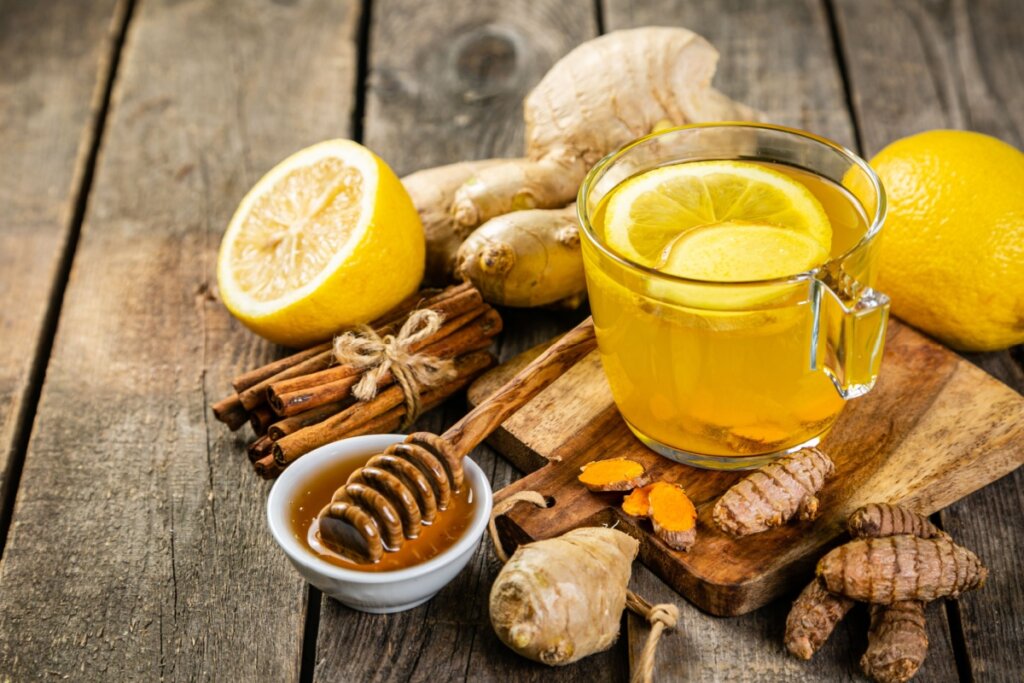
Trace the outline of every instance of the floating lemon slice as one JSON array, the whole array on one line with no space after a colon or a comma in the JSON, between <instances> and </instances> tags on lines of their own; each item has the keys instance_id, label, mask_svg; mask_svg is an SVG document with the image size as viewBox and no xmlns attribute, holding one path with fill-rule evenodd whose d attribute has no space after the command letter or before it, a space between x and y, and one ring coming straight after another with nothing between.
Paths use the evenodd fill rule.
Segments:
<instances>
[{"instance_id":1,"label":"floating lemon slice","mask_svg":"<svg viewBox=\"0 0 1024 683\"><path fill-rule=\"evenodd\" d=\"M223 237L218 262L218 282L221 296L228 309L253 331L276 343L296 347L326 339L345 326L366 322L386 312L416 289L423 275L425 247L422 226L411 200L393 171L367 148L348 140L330 140L299 151L270 170L242 200Z\"/></svg>"},{"instance_id":2,"label":"floating lemon slice","mask_svg":"<svg viewBox=\"0 0 1024 683\"><path fill-rule=\"evenodd\" d=\"M610 247L629 259L650 267L662 268L670 263L674 273L680 268L679 256L674 257L670 254L688 233L697 229L747 224L781 229L809 237L827 254L831 246L832 232L829 220L820 202L804 185L780 172L755 163L732 161L703 161L677 164L654 169L628 180L615 190L609 198L605 221L605 239ZM737 266L727 268L740 281L762 279L739 268L743 264L750 265L750 260L737 253ZM693 272L700 270L708 274L707 268L693 266ZM711 279L722 281L727 279L720 276Z\"/></svg>"},{"instance_id":3,"label":"floating lemon slice","mask_svg":"<svg viewBox=\"0 0 1024 683\"><path fill-rule=\"evenodd\" d=\"M713 226L698 228L685 233L670 246L661 270L666 273L697 280L721 282L738 282L775 279L809 270L823 263L828 257L828 252L819 241L801 232L769 225L734 223L726 223Z\"/></svg>"}]
</instances>

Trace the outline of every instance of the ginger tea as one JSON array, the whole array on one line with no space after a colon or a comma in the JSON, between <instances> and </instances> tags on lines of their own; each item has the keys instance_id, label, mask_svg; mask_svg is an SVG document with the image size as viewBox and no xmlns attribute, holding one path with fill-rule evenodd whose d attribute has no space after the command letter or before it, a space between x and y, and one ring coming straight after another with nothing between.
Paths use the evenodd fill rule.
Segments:
<instances>
[{"instance_id":1,"label":"ginger tea","mask_svg":"<svg viewBox=\"0 0 1024 683\"><path fill-rule=\"evenodd\" d=\"M783 175L812 194L821 208L805 208L799 192L794 192L793 207L769 191L761 198L757 191L718 179L719 187L711 188L741 208L721 219L731 232L691 238L699 230L716 230L715 226L700 226L700 216L716 198L701 181L692 188L672 186L670 200L634 204L630 214L609 218L609 207L632 177L606 194L589 216L594 235L610 250L630 262L627 266L585 239L584 254L588 287L603 366L616 403L633 432L650 445L716 459L771 454L815 442L830 428L845 403L828 375L815 366L813 355L828 352L813 343L817 325L830 324L815 313L811 278L788 278L818 267L850 251L865 236L870 223L859 201L845 188L821 176L791 166L747 161L735 167L756 177L755 165ZM866 256L841 263L843 276L870 285L872 259ZM684 225L665 224L665 217L685 214ZM775 227L794 230L776 244ZM654 172L701 163L697 161L660 167ZM657 277L664 271L690 280ZM782 180L782 196L793 189ZM667 172L665 183L678 182ZM743 212L765 215L748 219Z\"/></svg>"}]
</instances>

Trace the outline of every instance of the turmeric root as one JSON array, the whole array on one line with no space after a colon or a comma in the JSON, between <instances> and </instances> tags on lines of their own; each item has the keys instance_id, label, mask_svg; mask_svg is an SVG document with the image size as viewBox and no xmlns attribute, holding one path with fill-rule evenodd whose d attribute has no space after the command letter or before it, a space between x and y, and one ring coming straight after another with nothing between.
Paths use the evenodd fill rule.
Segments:
<instances>
[{"instance_id":1,"label":"turmeric root","mask_svg":"<svg viewBox=\"0 0 1024 683\"><path fill-rule=\"evenodd\" d=\"M425 282L436 284L448 284L454 271L455 256L459 246L472 230L455 223L449 210L456 190L463 184L485 168L509 161L505 159L488 159L456 163L418 171L402 178L402 183L412 199L423 225L426 241L426 259Z\"/></svg>"},{"instance_id":2,"label":"turmeric root","mask_svg":"<svg viewBox=\"0 0 1024 683\"><path fill-rule=\"evenodd\" d=\"M858 509L849 517L847 525L851 535L859 538L888 536L908 534L923 538L948 537L948 535L933 524L924 516L897 505L880 503L866 505Z\"/></svg>"},{"instance_id":3,"label":"turmeric root","mask_svg":"<svg viewBox=\"0 0 1024 683\"><path fill-rule=\"evenodd\" d=\"M492 219L474 231L458 249L455 268L458 274L472 281L489 303L517 307L529 307L547 305L578 296L585 291L585 284L575 204L561 209L515 211Z\"/></svg>"},{"instance_id":4,"label":"turmeric root","mask_svg":"<svg viewBox=\"0 0 1024 683\"><path fill-rule=\"evenodd\" d=\"M627 514L638 517L648 517L650 508L649 494L655 483L637 488L624 497L622 504L622 510Z\"/></svg>"},{"instance_id":5,"label":"turmeric root","mask_svg":"<svg viewBox=\"0 0 1024 683\"><path fill-rule=\"evenodd\" d=\"M640 462L626 458L612 458L588 463L582 467L577 479L590 490L596 492L627 491L646 484L646 469Z\"/></svg>"},{"instance_id":6,"label":"turmeric root","mask_svg":"<svg viewBox=\"0 0 1024 683\"><path fill-rule=\"evenodd\" d=\"M673 549L684 551L688 550L696 540L696 528L697 512L693 504L681 486L662 482L654 484L648 494L649 504L649 514L655 534Z\"/></svg>"},{"instance_id":7,"label":"turmeric root","mask_svg":"<svg viewBox=\"0 0 1024 683\"><path fill-rule=\"evenodd\" d=\"M926 657L929 643L926 630L925 605L919 601L901 601L888 606L873 605L871 609L871 623L868 635L868 647L860 662L864 673L879 683L903 683L915 675Z\"/></svg>"},{"instance_id":8,"label":"turmeric root","mask_svg":"<svg viewBox=\"0 0 1024 683\"><path fill-rule=\"evenodd\" d=\"M761 532L783 524L797 514L801 520L813 519L818 513L818 500L815 495L834 471L834 464L826 454L815 448L805 448L784 457L761 468L732 486L716 503L713 510L713 522L723 532L739 537Z\"/></svg>"},{"instance_id":9,"label":"turmeric root","mask_svg":"<svg viewBox=\"0 0 1024 683\"><path fill-rule=\"evenodd\" d=\"M961 593L981 586L989 573L975 554L945 538L924 539L908 535L877 538L857 539L832 550L819 561L816 574L821 577L829 591L860 601L883 604L912 600L930 601L942 597L958 597Z\"/></svg>"},{"instance_id":10,"label":"turmeric root","mask_svg":"<svg viewBox=\"0 0 1024 683\"><path fill-rule=\"evenodd\" d=\"M631 572L631 564L638 551L638 542L623 532L601 527L575 529L559 537L520 546L501 570L491 590L489 603L491 623L500 640L520 655L548 665L564 665L608 648L617 639L622 611L626 606L626 591Z\"/></svg>"},{"instance_id":11,"label":"turmeric root","mask_svg":"<svg viewBox=\"0 0 1024 683\"><path fill-rule=\"evenodd\" d=\"M791 654L801 659L808 660L820 648L853 605L854 601L846 597L830 593L819 579L815 578L801 593L793 604L787 618L784 642L787 649Z\"/></svg>"},{"instance_id":12,"label":"turmeric root","mask_svg":"<svg viewBox=\"0 0 1024 683\"><path fill-rule=\"evenodd\" d=\"M651 132L656 126L677 125L692 122L754 119L754 112L710 88L719 54L707 41L691 31L680 28L650 27L613 32L580 45L554 65L524 101L527 159L494 166L481 172L457 190L451 210L458 225L474 227L496 216L523 209L560 207L572 201L588 169L602 157L629 141Z\"/></svg>"}]
</instances>

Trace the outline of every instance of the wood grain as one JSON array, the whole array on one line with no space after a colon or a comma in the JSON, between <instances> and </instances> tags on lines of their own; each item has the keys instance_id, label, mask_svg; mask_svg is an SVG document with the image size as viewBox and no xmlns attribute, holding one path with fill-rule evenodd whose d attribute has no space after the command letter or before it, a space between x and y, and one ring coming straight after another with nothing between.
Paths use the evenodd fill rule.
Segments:
<instances>
[{"instance_id":1,"label":"wood grain","mask_svg":"<svg viewBox=\"0 0 1024 683\"><path fill-rule=\"evenodd\" d=\"M380 0L373 3L370 29L364 141L401 174L458 160L522 154L522 98L557 58L597 32L591 1L517 0L500 3L448 3L437 0ZM314 681L358 680L391 681L413 680L546 681L572 680L615 681L627 678L624 640L608 652L593 656L571 667L551 669L518 657L498 641L489 625L486 596L500 566L485 542L467 569L428 604L401 615L382 617L355 612L328 598L322 602ZM586 314L535 310L503 310L504 330L499 348L503 361L579 322ZM491 449L482 445L471 454L498 490L519 476L514 469ZM462 396L425 418L415 428L441 433L466 412Z\"/></svg>"},{"instance_id":2,"label":"wood grain","mask_svg":"<svg viewBox=\"0 0 1024 683\"><path fill-rule=\"evenodd\" d=\"M123 28L128 3L123 0L104 0L86 3L42 3L25 0L0 3L0 132L0 204L4 212L0 241L0 328L4 342L0 349L0 530L7 528L13 473L31 423L34 400L46 363L52 324L49 319L59 310L66 255L72 244L92 150L99 132L99 117L105 97L118 36Z\"/></svg>"},{"instance_id":3,"label":"wood grain","mask_svg":"<svg viewBox=\"0 0 1024 683\"><path fill-rule=\"evenodd\" d=\"M1019 86L1024 76L1024 23L1020 19L1021 3L1009 0L884 3L877 0L861 1L840 0L836 5L836 15L857 117L866 153L873 154L896 138L931 128L967 128L994 135L1020 148L1024 145L1024 93ZM978 680L1017 681L1024 677L1024 664L1015 655L1024 639L1024 596L1018 578L1024 555L1018 532L1024 525L1024 470L1017 473L943 511L941 523L959 542L977 551L992 570L984 590L966 596L953 607L962 625L968 672ZM1024 372L1021 364L1024 348L989 354L968 354L968 358L1019 391L1024 391Z\"/></svg>"},{"instance_id":4,"label":"wood grain","mask_svg":"<svg viewBox=\"0 0 1024 683\"><path fill-rule=\"evenodd\" d=\"M354 93L356 5L322 0L287 3L148 0L137 7L127 37L89 205L27 455L10 537L0 571L0 671L10 681L56 677L113 680L298 680L306 588L264 530L262 490L242 456L244 443L208 418L209 397L223 394L231 377L265 359L268 349L232 320L213 292L215 256L221 233L238 201L258 177L289 152L318 140L347 133Z\"/></svg>"}]
</instances>

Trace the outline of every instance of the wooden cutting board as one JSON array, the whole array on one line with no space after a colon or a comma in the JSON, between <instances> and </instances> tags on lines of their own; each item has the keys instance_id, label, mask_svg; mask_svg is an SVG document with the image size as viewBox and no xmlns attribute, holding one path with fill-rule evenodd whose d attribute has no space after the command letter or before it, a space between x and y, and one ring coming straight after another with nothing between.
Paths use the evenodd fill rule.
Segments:
<instances>
[{"instance_id":1,"label":"wooden cutting board","mask_svg":"<svg viewBox=\"0 0 1024 683\"><path fill-rule=\"evenodd\" d=\"M837 473L820 494L822 515L812 522L796 523L743 539L733 539L718 532L710 522L710 508L719 495L745 473L711 472L672 462L647 449L630 432L616 410L595 351L505 422L490 442L527 476L498 492L496 500L518 490L536 490L554 500L548 510L520 504L500 522L503 536L512 543L551 537L582 525L615 524L640 539L642 561L690 601L714 615L739 615L755 609L807 582L818 557L842 539L844 519L861 504L884 501L903 504L924 513L933 513L1010 472L1024 462L1024 398L967 361L898 321L890 322L881 376L873 392L849 404L821 446L836 461ZM623 494L593 494L576 482L580 466L593 460L625 455L643 462L658 479L681 483L699 509L698 540L687 554L672 550L653 535L648 522L629 517L618 508ZM543 349L533 349L479 378L469 391L470 403L478 404Z\"/></svg>"}]
</instances>

